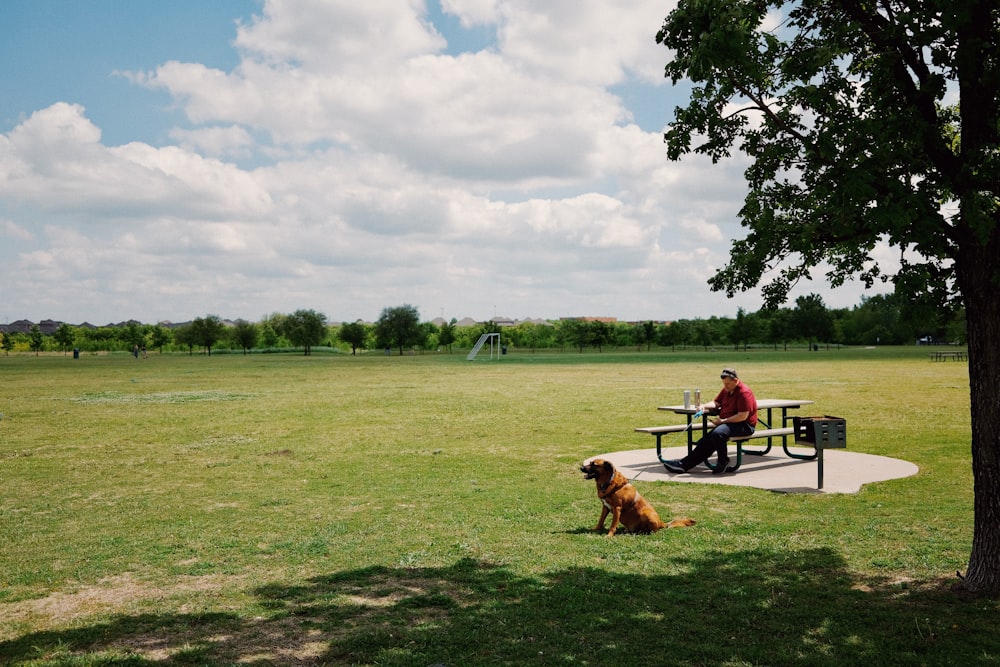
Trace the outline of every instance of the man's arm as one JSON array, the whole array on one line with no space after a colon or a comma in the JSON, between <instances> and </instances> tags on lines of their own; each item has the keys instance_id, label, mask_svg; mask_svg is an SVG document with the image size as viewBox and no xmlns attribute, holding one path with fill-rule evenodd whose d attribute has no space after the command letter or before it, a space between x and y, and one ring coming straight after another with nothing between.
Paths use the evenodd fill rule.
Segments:
<instances>
[{"instance_id":1,"label":"man's arm","mask_svg":"<svg viewBox=\"0 0 1000 667\"><path fill-rule=\"evenodd\" d=\"M743 411L730 416L724 419L717 417L712 420L713 424L717 426L724 423L738 423L746 421L750 415L749 411Z\"/></svg>"}]
</instances>

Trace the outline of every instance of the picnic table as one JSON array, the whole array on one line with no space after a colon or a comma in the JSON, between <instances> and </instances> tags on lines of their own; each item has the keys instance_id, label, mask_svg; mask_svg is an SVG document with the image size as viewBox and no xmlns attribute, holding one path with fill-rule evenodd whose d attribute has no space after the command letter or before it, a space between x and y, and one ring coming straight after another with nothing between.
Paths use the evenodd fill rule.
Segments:
<instances>
[{"instance_id":1,"label":"picnic table","mask_svg":"<svg viewBox=\"0 0 1000 667\"><path fill-rule=\"evenodd\" d=\"M965 361L967 358L967 353L964 351L937 351L929 353L931 360L936 361L944 361L950 359L957 361Z\"/></svg>"},{"instance_id":2,"label":"picnic table","mask_svg":"<svg viewBox=\"0 0 1000 667\"><path fill-rule=\"evenodd\" d=\"M730 441L735 443L737 448L735 465L730 466L735 471L741 466L743 453L762 456L769 453L776 438L780 438L784 453L793 459L814 460L818 454L800 454L788 450L788 437L794 435L794 427L784 425L790 418L787 411L813 404L813 401L804 399L758 399L758 426L752 435L732 437ZM688 453L692 451L695 440L695 433L700 438L702 434L714 428L708 421L710 414L702 413L700 423L694 419L698 410L696 406L670 405L658 407L658 411L669 411L686 416L686 424L652 427L639 427L634 430L656 436L657 457L662 463L666 460L662 454L662 436L671 433L687 432ZM744 442L755 439L766 439L767 443L765 448L761 450L744 449ZM714 465L708 462L710 468Z\"/></svg>"}]
</instances>

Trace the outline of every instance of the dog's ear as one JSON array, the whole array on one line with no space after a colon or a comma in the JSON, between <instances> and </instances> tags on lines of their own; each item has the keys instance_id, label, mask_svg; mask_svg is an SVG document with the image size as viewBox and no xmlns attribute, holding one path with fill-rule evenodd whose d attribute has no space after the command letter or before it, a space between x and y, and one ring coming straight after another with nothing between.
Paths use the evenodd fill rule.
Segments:
<instances>
[{"instance_id":1,"label":"dog's ear","mask_svg":"<svg viewBox=\"0 0 1000 667\"><path fill-rule=\"evenodd\" d=\"M612 474L615 472L615 468L613 464L609 461L605 460L602 464L603 469Z\"/></svg>"}]
</instances>

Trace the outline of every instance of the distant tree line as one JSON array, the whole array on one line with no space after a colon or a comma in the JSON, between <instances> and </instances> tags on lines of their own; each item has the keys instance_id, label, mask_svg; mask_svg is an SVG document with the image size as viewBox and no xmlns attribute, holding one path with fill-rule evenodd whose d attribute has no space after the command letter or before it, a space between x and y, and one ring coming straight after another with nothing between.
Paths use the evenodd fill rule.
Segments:
<instances>
[{"instance_id":1,"label":"distant tree line","mask_svg":"<svg viewBox=\"0 0 1000 667\"><path fill-rule=\"evenodd\" d=\"M375 324L357 321L330 326L327 316L314 310L298 310L290 314L273 313L257 322L241 320L228 324L216 315L208 315L178 327L134 323L113 327L85 328L62 324L52 335L43 335L36 324L29 333L0 332L0 348L6 353L13 351L130 351L137 347L150 350L196 354L296 351L309 356L316 347L356 354L373 349L397 355L429 351L451 352L455 349L470 349L483 333L500 333L504 346L524 351L544 350L576 350L679 348L731 348L845 345L889 345L914 344L917 340L965 344L964 314L916 305L895 295L879 295L861 299L863 303L850 309L828 309L818 295L799 296L794 307L746 313L741 308L735 317L683 319L667 323L644 322L632 323L565 319L550 323L521 322L515 326L501 326L492 321L460 328L455 320L441 324L420 321L418 309L409 305L384 308Z\"/></svg>"}]
</instances>

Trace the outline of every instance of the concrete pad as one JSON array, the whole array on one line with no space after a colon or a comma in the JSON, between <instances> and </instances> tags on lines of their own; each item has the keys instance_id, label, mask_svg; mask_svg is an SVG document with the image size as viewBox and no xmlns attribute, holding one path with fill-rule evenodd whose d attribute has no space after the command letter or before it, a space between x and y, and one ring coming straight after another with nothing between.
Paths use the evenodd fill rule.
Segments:
<instances>
[{"instance_id":1,"label":"concrete pad","mask_svg":"<svg viewBox=\"0 0 1000 667\"><path fill-rule=\"evenodd\" d=\"M715 484L752 487L783 493L857 493L864 484L914 476L920 469L914 464L898 459L837 449L824 451L823 489L818 489L818 460L807 461L788 458L779 446L762 456L744 454L741 468L735 473L715 475L705 466L698 466L685 474L674 474L667 471L657 457L656 448L607 453L595 457L611 461L630 480ZM663 448L663 457L667 459L680 459L688 453L686 446ZM791 452L799 454L812 454L812 448L788 447ZM735 461L735 453L731 450L730 457Z\"/></svg>"}]
</instances>

